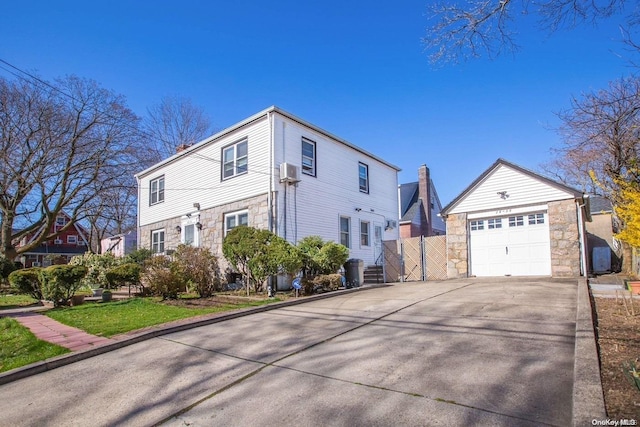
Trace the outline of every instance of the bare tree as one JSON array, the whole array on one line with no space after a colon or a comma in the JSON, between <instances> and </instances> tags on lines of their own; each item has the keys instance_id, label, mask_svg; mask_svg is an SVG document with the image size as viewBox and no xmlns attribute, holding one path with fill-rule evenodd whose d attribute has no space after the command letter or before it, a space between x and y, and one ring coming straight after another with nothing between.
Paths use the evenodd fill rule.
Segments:
<instances>
[{"instance_id":1,"label":"bare tree","mask_svg":"<svg viewBox=\"0 0 640 427\"><path fill-rule=\"evenodd\" d=\"M574 98L570 109L558 114L563 123L559 131L563 137L563 145L554 151L555 159L547 166L547 170L555 169L558 176L562 176L566 182L596 192L603 193L615 203L619 188L619 182L631 179L639 180L637 173L640 156L640 79L635 77L618 79L610 84L608 89L585 94L579 99Z\"/></svg>"},{"instance_id":2,"label":"bare tree","mask_svg":"<svg viewBox=\"0 0 640 427\"><path fill-rule=\"evenodd\" d=\"M177 148L182 145L189 146L203 139L211 133L211 121L202 108L195 105L188 99L175 96L166 96L158 104L149 108L145 120L145 131L152 137L155 144L156 155L155 162L167 158L176 153Z\"/></svg>"},{"instance_id":3,"label":"bare tree","mask_svg":"<svg viewBox=\"0 0 640 427\"><path fill-rule=\"evenodd\" d=\"M135 144L139 142L138 117L125 106L124 98L100 87L96 82L71 76L56 81L55 86L37 79L0 80L0 254L10 259L35 248L45 241L52 239L73 225L72 221L55 233L50 232L58 214L64 211L76 221L82 221L89 215L101 195L122 185L122 164L131 158L131 153L139 151ZM20 238L33 233L36 237L25 246L15 247Z\"/></svg>"},{"instance_id":4,"label":"bare tree","mask_svg":"<svg viewBox=\"0 0 640 427\"><path fill-rule=\"evenodd\" d=\"M455 2L434 0L428 6L429 17L433 20L433 24L427 28L427 33L423 41L433 63L456 62L485 54L490 57L494 57L504 52L515 52L519 48L516 42L517 33L514 29L520 20L532 16L538 17L538 26L545 31L554 31L561 27L572 27L585 23L596 23L617 13L625 11L627 4L622 0L546 0L539 2L527 0L467 0L463 2ZM632 4L626 17L627 23L627 33L638 21L640 11Z\"/></svg>"}]
</instances>

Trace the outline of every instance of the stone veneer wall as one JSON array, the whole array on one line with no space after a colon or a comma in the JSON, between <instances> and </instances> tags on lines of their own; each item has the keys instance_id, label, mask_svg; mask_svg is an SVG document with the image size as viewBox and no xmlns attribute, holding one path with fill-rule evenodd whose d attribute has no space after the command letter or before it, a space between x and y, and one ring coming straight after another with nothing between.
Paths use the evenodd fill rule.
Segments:
<instances>
[{"instance_id":1,"label":"stone veneer wall","mask_svg":"<svg viewBox=\"0 0 640 427\"><path fill-rule=\"evenodd\" d=\"M573 277L580 276L580 246L578 224L578 220L575 200L561 200L563 201L549 202L548 207L548 213L550 234L551 256L551 273L553 277Z\"/></svg>"},{"instance_id":2,"label":"stone veneer wall","mask_svg":"<svg viewBox=\"0 0 640 427\"><path fill-rule=\"evenodd\" d=\"M203 226L200 232L200 247L206 247L219 257L219 265L222 272L227 266L222 254L222 244L224 236L224 214L247 209L248 213L248 224L253 227L267 230L269 217L268 212L268 199L266 194L207 209L201 209L199 221ZM165 228L165 250L175 249L180 243L180 234L175 231L176 226L181 225L182 214L167 220L143 226L139 230L139 248L151 248L151 231Z\"/></svg>"},{"instance_id":3,"label":"stone veneer wall","mask_svg":"<svg viewBox=\"0 0 640 427\"><path fill-rule=\"evenodd\" d=\"M468 246L467 223L467 214L465 213L447 215L446 221L447 261L447 275L449 279L456 278L468 277Z\"/></svg>"}]
</instances>

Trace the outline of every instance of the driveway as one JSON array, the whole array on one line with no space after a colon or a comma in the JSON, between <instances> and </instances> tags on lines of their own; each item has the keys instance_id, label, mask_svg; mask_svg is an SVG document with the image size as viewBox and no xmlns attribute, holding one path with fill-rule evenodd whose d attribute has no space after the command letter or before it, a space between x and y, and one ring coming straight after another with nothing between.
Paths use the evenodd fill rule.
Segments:
<instances>
[{"instance_id":1,"label":"driveway","mask_svg":"<svg viewBox=\"0 0 640 427\"><path fill-rule=\"evenodd\" d=\"M494 279L463 279L450 281L395 284L268 311L158 337L0 386L0 426L168 425L177 426L235 425L240 426L281 425L311 426L316 425L356 426L421 425L562 426L571 425L578 280Z\"/></svg>"}]
</instances>

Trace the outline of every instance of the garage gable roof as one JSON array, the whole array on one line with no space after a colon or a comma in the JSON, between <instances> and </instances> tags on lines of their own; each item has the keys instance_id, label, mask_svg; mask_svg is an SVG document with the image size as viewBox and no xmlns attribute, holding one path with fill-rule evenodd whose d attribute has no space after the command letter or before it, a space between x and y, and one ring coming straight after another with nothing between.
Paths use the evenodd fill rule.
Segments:
<instances>
[{"instance_id":1,"label":"garage gable roof","mask_svg":"<svg viewBox=\"0 0 640 427\"><path fill-rule=\"evenodd\" d=\"M501 157L475 180L459 195L442 210L442 216L452 213L479 190L485 193L487 197L492 197L491 209L517 205L522 205L571 198L582 198L584 194L579 191L503 159ZM522 183L516 180L502 181L496 176L496 172L503 168L510 170L523 177ZM549 200L541 200L547 195L539 189L548 189L553 198ZM522 194L524 189L534 189L538 190L537 194Z\"/></svg>"}]
</instances>

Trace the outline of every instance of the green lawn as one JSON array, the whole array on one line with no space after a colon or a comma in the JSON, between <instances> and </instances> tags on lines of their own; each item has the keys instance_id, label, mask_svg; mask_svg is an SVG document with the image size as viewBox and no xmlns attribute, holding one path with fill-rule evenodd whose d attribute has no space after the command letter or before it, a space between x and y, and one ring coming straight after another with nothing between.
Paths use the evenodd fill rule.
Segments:
<instances>
[{"instance_id":1,"label":"green lawn","mask_svg":"<svg viewBox=\"0 0 640 427\"><path fill-rule=\"evenodd\" d=\"M37 339L28 329L20 324L16 320L9 318L0 318L0 361L0 372L6 371L70 352L66 348Z\"/></svg>"},{"instance_id":2,"label":"green lawn","mask_svg":"<svg viewBox=\"0 0 640 427\"><path fill-rule=\"evenodd\" d=\"M27 295L17 294L0 294L0 310L3 309L15 308L24 306L28 306L36 303L39 301Z\"/></svg>"},{"instance_id":3,"label":"green lawn","mask_svg":"<svg viewBox=\"0 0 640 427\"><path fill-rule=\"evenodd\" d=\"M136 298L128 300L108 303L92 304L86 304L74 307L67 307L46 311L46 315L60 322L83 330L91 334L107 337L146 327L204 314L226 311L246 307L264 305L278 300L254 301L240 305L229 304L224 306L200 308L190 308L166 305L151 298Z\"/></svg>"}]
</instances>

